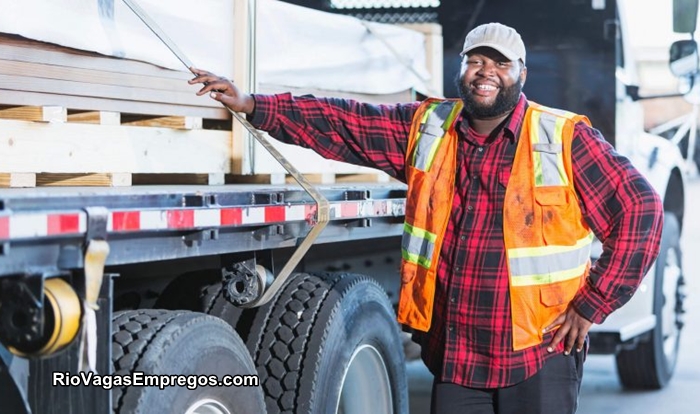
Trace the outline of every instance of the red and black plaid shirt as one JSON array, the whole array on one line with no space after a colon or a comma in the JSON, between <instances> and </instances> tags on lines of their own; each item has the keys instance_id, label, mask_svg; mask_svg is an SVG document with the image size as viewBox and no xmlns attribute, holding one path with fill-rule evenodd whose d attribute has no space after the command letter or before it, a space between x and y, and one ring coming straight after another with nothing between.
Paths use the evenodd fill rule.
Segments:
<instances>
[{"instance_id":1,"label":"red and black plaid shirt","mask_svg":"<svg viewBox=\"0 0 700 414\"><path fill-rule=\"evenodd\" d=\"M542 345L513 352L507 266L503 237L503 202L514 153L527 104L524 94L496 137L481 143L471 131L464 116L459 118L457 126L459 138L455 197L440 258L431 331L420 336L423 360L437 379L475 388L495 388L513 385L535 374L550 354L545 350L553 334L547 334ZM573 305L583 316L596 323L601 323L605 317L628 301L658 254L662 223L663 207L657 194L628 160L614 151L597 130L580 123L575 128L572 150L574 181L584 216L597 237L605 243L604 253L592 267L588 281L574 299ZM281 141L310 148L326 158L377 168L404 182L407 141L412 119L419 103L392 105L374 105L339 99L319 99L311 96L293 97L289 94L271 96L255 95L256 106L251 122Z\"/></svg>"}]
</instances>

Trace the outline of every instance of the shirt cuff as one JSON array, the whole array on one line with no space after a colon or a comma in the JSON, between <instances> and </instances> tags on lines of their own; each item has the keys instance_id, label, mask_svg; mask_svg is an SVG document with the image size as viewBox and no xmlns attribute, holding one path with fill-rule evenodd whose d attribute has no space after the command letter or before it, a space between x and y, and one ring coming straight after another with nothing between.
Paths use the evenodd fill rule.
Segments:
<instances>
[{"instance_id":1,"label":"shirt cuff","mask_svg":"<svg viewBox=\"0 0 700 414\"><path fill-rule=\"evenodd\" d=\"M597 324L601 324L613 310L603 299L599 293L590 285L586 283L581 288L573 300L572 305L579 314L590 321Z\"/></svg>"},{"instance_id":2,"label":"shirt cuff","mask_svg":"<svg viewBox=\"0 0 700 414\"><path fill-rule=\"evenodd\" d=\"M273 95L267 95L253 94L252 96L255 101L255 105L253 113L246 118L255 128L268 131L274 128L275 117L271 115L277 113L278 103L276 97Z\"/></svg>"}]
</instances>

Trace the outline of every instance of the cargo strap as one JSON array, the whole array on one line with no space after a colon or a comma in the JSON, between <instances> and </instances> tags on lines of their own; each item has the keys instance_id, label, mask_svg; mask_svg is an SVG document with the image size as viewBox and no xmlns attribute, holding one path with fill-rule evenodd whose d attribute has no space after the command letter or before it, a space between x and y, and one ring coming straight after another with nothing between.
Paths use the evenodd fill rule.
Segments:
<instances>
[{"instance_id":1,"label":"cargo strap","mask_svg":"<svg viewBox=\"0 0 700 414\"><path fill-rule=\"evenodd\" d=\"M83 319L79 355L79 371L89 371L96 372L97 352L97 334L96 311L99 310L98 302L103 280L106 261L109 254L110 248L106 240L107 218L107 209L91 207L86 209L88 218L88 223L86 239L86 246L84 256L85 295L83 303Z\"/></svg>"},{"instance_id":2,"label":"cargo strap","mask_svg":"<svg viewBox=\"0 0 700 414\"><path fill-rule=\"evenodd\" d=\"M295 180L313 199L317 203L316 222L296 250L270 285L259 298L246 304L245 307L255 307L263 305L269 301L285 283L294 269L301 261L305 254L316 240L328 222L330 217L328 200L273 146L263 134L254 127L241 115L226 107L235 119L241 123L248 131L285 169ZM189 71L195 67L189 59L145 11L138 4L135 0L122 0L134 13L168 48Z\"/></svg>"}]
</instances>

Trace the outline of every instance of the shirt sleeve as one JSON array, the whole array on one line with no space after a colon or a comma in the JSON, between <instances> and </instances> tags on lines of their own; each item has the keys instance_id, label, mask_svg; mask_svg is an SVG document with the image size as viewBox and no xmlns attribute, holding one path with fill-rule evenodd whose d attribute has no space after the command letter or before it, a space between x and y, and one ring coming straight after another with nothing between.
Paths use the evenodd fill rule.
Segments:
<instances>
[{"instance_id":1,"label":"shirt sleeve","mask_svg":"<svg viewBox=\"0 0 700 414\"><path fill-rule=\"evenodd\" d=\"M414 103L391 105L377 105L362 103L352 100L333 98L319 98L309 95L294 97L288 93L276 95L253 95L255 102L255 111L248 119L256 127L267 132L273 137L283 142L312 149L324 158L375 168L383 171L395 178L405 182L405 168L406 149L413 115L420 103Z\"/></svg>"},{"instance_id":2,"label":"shirt sleeve","mask_svg":"<svg viewBox=\"0 0 700 414\"><path fill-rule=\"evenodd\" d=\"M611 145L604 140L600 132L582 123L577 123L572 144L572 161L574 182L585 219L598 239L603 243L603 253L592 265L587 281L579 291L572 304L581 315L595 323L602 323L608 315L626 303L632 296L659 253L663 216L663 206L659 196L648 182L627 158L617 153Z\"/></svg>"}]
</instances>

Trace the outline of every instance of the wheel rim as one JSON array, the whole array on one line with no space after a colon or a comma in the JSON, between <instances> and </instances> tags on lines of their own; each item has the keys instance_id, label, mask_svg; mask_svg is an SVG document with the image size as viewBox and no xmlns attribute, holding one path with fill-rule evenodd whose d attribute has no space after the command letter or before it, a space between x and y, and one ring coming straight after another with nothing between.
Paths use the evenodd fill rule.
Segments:
<instances>
[{"instance_id":1,"label":"wheel rim","mask_svg":"<svg viewBox=\"0 0 700 414\"><path fill-rule=\"evenodd\" d=\"M194 403L186 412L186 414L234 414L221 403L215 400L211 399L203 399Z\"/></svg>"},{"instance_id":2,"label":"wheel rim","mask_svg":"<svg viewBox=\"0 0 700 414\"><path fill-rule=\"evenodd\" d=\"M336 410L337 414L365 414L370 412L375 413L388 414L393 412L391 385L384 360L378 350L370 345L362 345L356 349L351 358L341 384L341 391Z\"/></svg>"},{"instance_id":3,"label":"wheel rim","mask_svg":"<svg viewBox=\"0 0 700 414\"><path fill-rule=\"evenodd\" d=\"M684 296L682 290L684 285L682 277L682 272L679 257L674 249L669 249L666 255L666 259L663 276L663 288L664 300L662 310L662 322L663 344L664 354L668 363L669 370L672 370L675 365L677 354L682 323L681 319L683 311L683 306L682 301Z\"/></svg>"}]
</instances>

